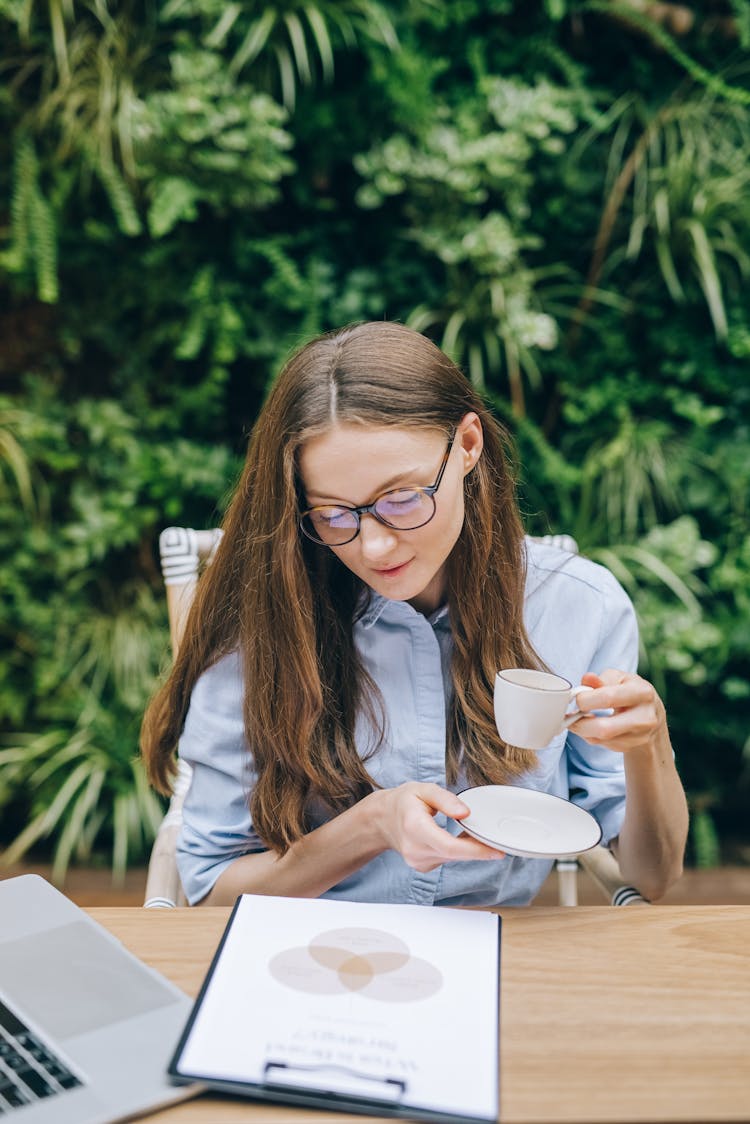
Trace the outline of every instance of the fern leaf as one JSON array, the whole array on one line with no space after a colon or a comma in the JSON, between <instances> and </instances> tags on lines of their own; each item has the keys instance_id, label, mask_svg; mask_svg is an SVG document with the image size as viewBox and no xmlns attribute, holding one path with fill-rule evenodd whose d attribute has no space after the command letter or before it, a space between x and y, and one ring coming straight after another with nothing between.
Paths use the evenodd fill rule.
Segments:
<instances>
[{"instance_id":1,"label":"fern leaf","mask_svg":"<svg viewBox=\"0 0 750 1124\"><path fill-rule=\"evenodd\" d=\"M124 179L114 164L108 161L102 161L97 164L96 169L100 180L106 191L120 230L130 236L138 236L142 230L142 225L136 210L134 201L130 191Z\"/></svg>"},{"instance_id":2,"label":"fern leaf","mask_svg":"<svg viewBox=\"0 0 750 1124\"><path fill-rule=\"evenodd\" d=\"M148 228L154 238L159 238L170 232L182 220L193 221L198 215L196 203L198 192L194 185L181 177L168 177L157 185L148 214Z\"/></svg>"},{"instance_id":3,"label":"fern leaf","mask_svg":"<svg viewBox=\"0 0 750 1124\"><path fill-rule=\"evenodd\" d=\"M47 303L55 303L59 296L57 262L57 234L53 210L38 189L32 201L33 241L33 253L39 299Z\"/></svg>"}]
</instances>

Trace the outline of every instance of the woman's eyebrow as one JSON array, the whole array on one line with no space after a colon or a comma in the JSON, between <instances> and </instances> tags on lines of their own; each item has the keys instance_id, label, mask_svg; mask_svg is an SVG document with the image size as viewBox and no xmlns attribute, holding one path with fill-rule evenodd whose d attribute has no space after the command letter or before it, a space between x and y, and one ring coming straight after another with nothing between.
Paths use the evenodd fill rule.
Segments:
<instances>
[{"instance_id":1,"label":"woman's eyebrow","mask_svg":"<svg viewBox=\"0 0 750 1124\"><path fill-rule=\"evenodd\" d=\"M383 482L372 494L370 498L372 500L393 488L393 486L399 483L413 482L417 476L425 474L423 466L420 473L420 469L411 468L394 475ZM308 503L312 497L320 498L324 497L328 500L333 500L333 495L312 488L304 490ZM335 502L345 503L350 506L358 506L351 500L338 497Z\"/></svg>"}]
</instances>

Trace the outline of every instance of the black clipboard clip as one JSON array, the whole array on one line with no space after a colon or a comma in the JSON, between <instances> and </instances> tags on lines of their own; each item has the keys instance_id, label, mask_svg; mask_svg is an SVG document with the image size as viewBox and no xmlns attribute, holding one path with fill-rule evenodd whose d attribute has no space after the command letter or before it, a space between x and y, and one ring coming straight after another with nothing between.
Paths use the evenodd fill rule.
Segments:
<instances>
[{"instance_id":1,"label":"black clipboard clip","mask_svg":"<svg viewBox=\"0 0 750 1124\"><path fill-rule=\"evenodd\" d=\"M396 1104L402 1100L408 1083L403 1079L362 1072L343 1065L322 1063L306 1064L296 1064L283 1061L267 1060L263 1069L263 1084L271 1088L298 1089L333 1096L353 1097Z\"/></svg>"}]
</instances>

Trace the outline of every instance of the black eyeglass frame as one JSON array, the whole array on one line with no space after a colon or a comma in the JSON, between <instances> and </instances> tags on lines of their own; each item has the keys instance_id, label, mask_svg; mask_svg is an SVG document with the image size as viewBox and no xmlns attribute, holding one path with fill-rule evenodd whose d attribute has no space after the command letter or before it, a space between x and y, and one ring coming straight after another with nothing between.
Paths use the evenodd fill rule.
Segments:
<instances>
[{"instance_id":1,"label":"black eyeglass frame","mask_svg":"<svg viewBox=\"0 0 750 1124\"><path fill-rule=\"evenodd\" d=\"M346 545L351 542L359 535L361 528L361 516L368 513L381 524L398 531L407 531L419 529L425 526L434 518L437 511L435 497L443 478L456 435L455 428L449 438L448 444L434 484L427 486L412 486L396 489L390 489L382 493L370 504L357 507L344 504L333 504L317 505L302 512L299 517L299 528L308 539L316 544L329 547ZM412 527L400 527L388 521L376 511L376 506L383 497L395 491L409 491L418 492L427 496L432 500L433 508L428 518ZM340 542L327 543L307 529L304 521L313 511L334 507L353 513L356 519L356 527L351 537Z\"/></svg>"}]
</instances>

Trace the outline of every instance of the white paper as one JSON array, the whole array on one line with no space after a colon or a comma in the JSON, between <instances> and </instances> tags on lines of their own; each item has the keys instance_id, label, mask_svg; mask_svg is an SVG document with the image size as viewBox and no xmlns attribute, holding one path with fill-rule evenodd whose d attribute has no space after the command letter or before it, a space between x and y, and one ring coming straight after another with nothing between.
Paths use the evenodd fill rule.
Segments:
<instances>
[{"instance_id":1,"label":"white paper","mask_svg":"<svg viewBox=\"0 0 750 1124\"><path fill-rule=\"evenodd\" d=\"M495 1119L498 1111L498 918L490 914L424 906L358 903L244 895L179 1061L180 1073L239 1082L280 1084L355 1094L370 1099L399 1099L403 1105L441 1112Z\"/></svg>"}]
</instances>

